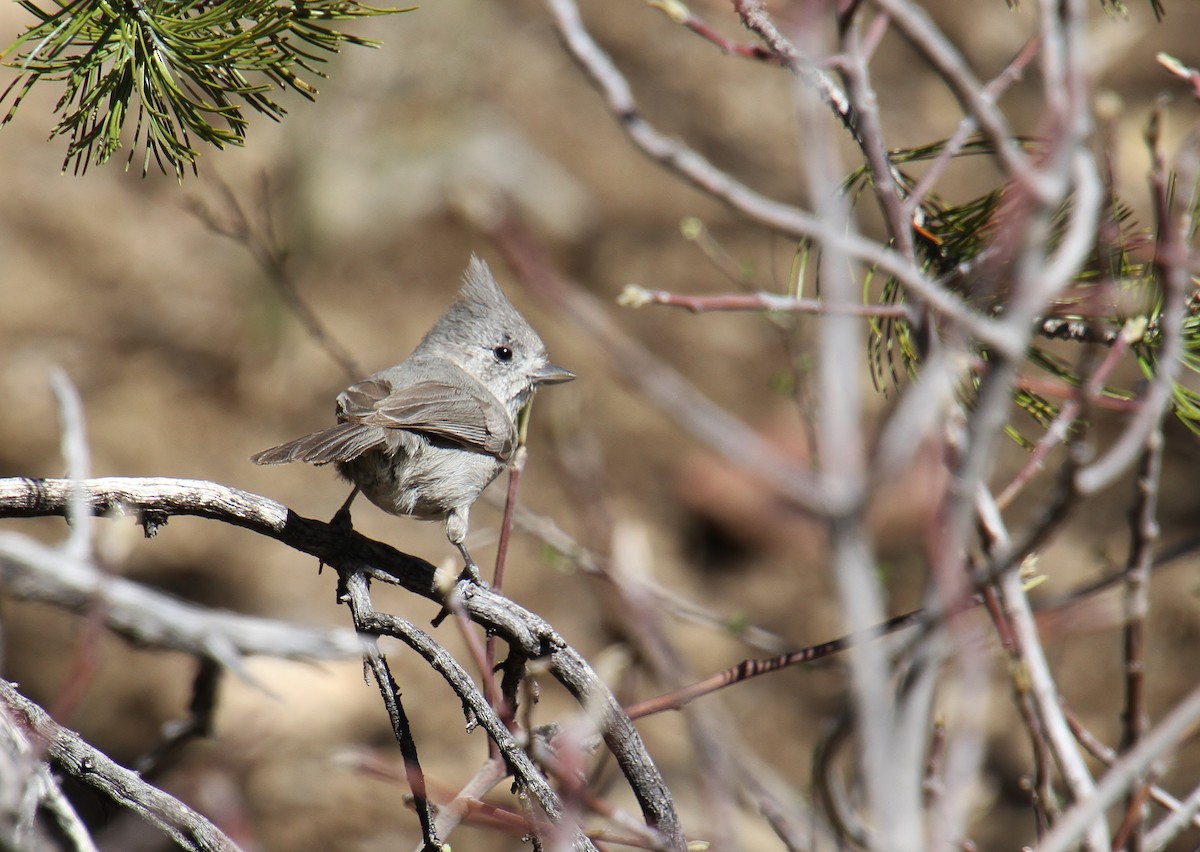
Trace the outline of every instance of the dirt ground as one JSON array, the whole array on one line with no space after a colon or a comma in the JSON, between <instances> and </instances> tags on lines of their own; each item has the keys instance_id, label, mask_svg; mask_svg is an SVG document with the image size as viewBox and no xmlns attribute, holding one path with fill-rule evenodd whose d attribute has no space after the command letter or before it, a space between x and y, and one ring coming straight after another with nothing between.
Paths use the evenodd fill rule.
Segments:
<instances>
[{"instance_id":1,"label":"dirt ground","mask_svg":"<svg viewBox=\"0 0 1200 852\"><path fill-rule=\"evenodd\" d=\"M490 261L508 293L578 380L538 396L521 501L602 553L615 529L654 579L730 618L765 627L796 648L838 636L839 618L817 528L729 468L623 382L607 351L521 290L497 249L461 213L481 189L508 192L556 260L604 304L613 321L727 409L801 455L807 452L794 402L775 388L786 369L776 328L758 316L621 309L615 297L628 284L703 294L732 287L679 229L684 217L699 217L731 257L756 264L755 286L783 289L794 246L751 226L638 155L560 45L542 4L443 1L352 28L384 43L380 50L349 49L335 58L316 104L292 98L283 124L254 118L246 148L203 152L199 177L140 176L115 164L60 176L63 144L45 141L56 91L35 91L0 135L0 476L53 477L64 472L48 370L61 366L82 392L95 476L196 477L270 496L308 517L330 517L347 492L331 471L303 466L256 468L250 454L328 423L345 375L289 312L248 251L201 225L188 205L221 209L223 181L259 222L270 209L297 289L368 373L402 359L450 301L472 251ZM261 659L224 681L215 733L156 781L212 815L249 850L412 849L420 835L402 783L357 769L365 754L395 770L400 764L377 693L356 662L312 665ZM802 199L789 80L781 71L722 54L643 3L584 4L588 24L629 76L647 116L753 186L784 200ZM317 625L346 625L329 572L319 576L313 560L243 531L196 519L174 519L151 541L130 520L102 524L103 547L113 570L201 604ZM1129 21L1094 15L1098 75L1110 96L1120 185L1148 223L1142 131L1155 97L1171 83L1153 57L1163 49L1196 66L1200 4L1168 2L1167 22L1157 25L1141 0L1131 0ZM63 721L124 763L155 745L163 725L184 715L194 662L104 639L82 704ZM814 737L845 701L846 679L837 665L787 671L705 699L738 724L749 747L805 793ZM654 683L624 676L618 614L602 586L525 534L511 554L507 594L550 620L634 701L657 693ZM1047 643L1067 699L1099 736L1114 743L1120 729L1120 633L1112 619L1059 622ZM398 647L389 647L434 789L458 790L486 755L483 733L464 734L458 703L436 676ZM1194 646L1200 633L1199 558L1191 557L1155 575L1148 674L1152 715L1195 686ZM50 608L0 599L4 675L42 704L54 704L79 657L80 621ZM980 849L1016 849L1032 837L1020 784L1029 764L998 665L986 788L979 791ZM1130 489L1122 485L1093 502L1041 558L1054 595L1124 563ZM895 612L918 602L926 575L921 532L934 475L919 469L871 504ZM888 130L895 145L923 143L953 130L950 95L916 70L911 52L889 37L876 70ZM966 45L984 77L998 70L1019 47L1037 5L970 0L938 18ZM1199 442L1182 428L1170 428L1161 535L1167 544L1197 532ZM686 827L702 838L707 818L679 717L638 724L675 790ZM437 563L455 558L440 526L387 516L364 503L354 516L358 530ZM688 677L708 675L761 652L712 629L669 620ZM1162 784L1183 795L1200 783L1200 749L1181 749ZM467 827L451 837L455 851L521 849L521 840ZM485 499L473 513L473 553L486 563L500 515ZM437 613L433 604L381 588L376 604L423 624ZM156 848L161 842L126 823L109 828L108 849ZM741 816L744 849L782 849L758 818ZM60 540L62 521L2 521L0 529ZM1032 124L1036 72L1003 104ZM742 39L728 5L706 0L694 9ZM547 680L538 719L550 722L572 708ZM1177 140L1200 115L1180 94L1168 133ZM994 176L965 168L953 190L968 198ZM0 41L18 32L26 13L9 3L0 12ZM1023 451L1006 445L997 470L1013 469ZM452 625L436 635L461 652ZM1196 830L1178 848L1200 844Z\"/></svg>"}]
</instances>

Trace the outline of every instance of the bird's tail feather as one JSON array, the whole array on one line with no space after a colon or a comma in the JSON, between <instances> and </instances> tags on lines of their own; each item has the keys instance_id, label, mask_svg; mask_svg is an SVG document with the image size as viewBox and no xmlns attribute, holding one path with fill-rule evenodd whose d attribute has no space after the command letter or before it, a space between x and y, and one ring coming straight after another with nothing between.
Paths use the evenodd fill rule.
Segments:
<instances>
[{"instance_id":1,"label":"bird's tail feather","mask_svg":"<svg viewBox=\"0 0 1200 852\"><path fill-rule=\"evenodd\" d=\"M251 457L251 461L257 464L276 464L297 461L301 461L317 465L350 461L368 451L384 444L387 436L382 428L350 422L346 422L260 452Z\"/></svg>"}]
</instances>

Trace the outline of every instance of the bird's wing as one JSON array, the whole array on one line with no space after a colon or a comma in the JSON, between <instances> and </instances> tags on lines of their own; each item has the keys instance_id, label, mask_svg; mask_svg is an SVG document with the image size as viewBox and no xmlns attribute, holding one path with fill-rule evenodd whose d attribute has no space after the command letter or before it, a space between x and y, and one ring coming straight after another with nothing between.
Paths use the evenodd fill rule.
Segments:
<instances>
[{"instance_id":1,"label":"bird's wing","mask_svg":"<svg viewBox=\"0 0 1200 852\"><path fill-rule=\"evenodd\" d=\"M390 382L374 379L351 386L339 398L339 415L349 422L386 429L400 429L432 435L460 444L466 448L496 456L504 461L510 459L516 447L516 429L504 405L480 383L464 372L450 377L427 379L393 388Z\"/></svg>"},{"instance_id":2,"label":"bird's wing","mask_svg":"<svg viewBox=\"0 0 1200 852\"><path fill-rule=\"evenodd\" d=\"M371 378L352 385L338 395L336 413L339 420L354 420L374 411L377 405L388 396L392 389L392 383L383 379Z\"/></svg>"}]
</instances>

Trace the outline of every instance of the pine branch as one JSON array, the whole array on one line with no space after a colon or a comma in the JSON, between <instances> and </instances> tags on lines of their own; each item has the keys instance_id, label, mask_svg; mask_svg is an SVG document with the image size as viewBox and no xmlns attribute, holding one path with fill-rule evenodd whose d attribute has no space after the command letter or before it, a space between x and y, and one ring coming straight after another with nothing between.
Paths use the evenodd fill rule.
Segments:
<instances>
[{"instance_id":1,"label":"pine branch","mask_svg":"<svg viewBox=\"0 0 1200 852\"><path fill-rule=\"evenodd\" d=\"M332 23L406 10L377 9L351 0L300 0L278 3L273 0L52 0L45 9L35 0L21 0L20 5L38 20L0 55L0 59L20 71L0 96L0 104L10 103L1 125L9 123L31 87L42 81L62 82L64 91L54 110L60 117L51 134L69 139L63 167L81 174L90 163L105 164L123 145L128 145L127 169L141 150L143 175L152 163L182 179L185 169L196 170L200 142L218 148L245 143L249 110L279 121L286 113L276 93L290 88L312 101L318 90L299 75L325 76L318 64L345 44L377 47L376 43L334 29Z\"/></svg>"}]
</instances>

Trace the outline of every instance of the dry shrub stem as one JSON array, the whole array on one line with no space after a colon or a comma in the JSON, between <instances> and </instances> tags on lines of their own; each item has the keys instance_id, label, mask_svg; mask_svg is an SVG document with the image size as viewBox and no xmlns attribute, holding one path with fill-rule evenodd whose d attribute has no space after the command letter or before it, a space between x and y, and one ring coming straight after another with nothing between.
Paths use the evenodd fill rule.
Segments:
<instances>
[{"instance_id":1,"label":"dry shrub stem","mask_svg":"<svg viewBox=\"0 0 1200 852\"><path fill-rule=\"evenodd\" d=\"M684 142L664 136L642 115L624 76L587 30L573 0L547 0L562 40L635 146L665 169L768 229L820 245L821 305L758 294L701 297L629 287L621 300L627 305L666 304L693 310L791 310L819 314L817 447L821 473L796 502L828 525L831 569L840 587L842 611L853 634L876 629L884 621L869 535L861 527L865 459L856 394L861 330L847 314L868 312L852 305L854 264L867 264L897 279L908 297L909 311L931 310L940 315L933 352L922 352L926 373L895 410L900 427L886 424L876 454L885 479L895 476L915 455L913 435L931 434L948 394L965 373L959 363L967 353L988 349L970 409L954 434L942 436L954 476L942 499L932 546L936 592L911 660L918 675L892 694L888 678L901 668L881 655L878 642L859 646L850 666L872 829L861 842L891 849L921 848L921 829L910 822L921 809L894 758L921 740L920 665L939 658L935 642L953 636L955 683L967 694L986 691L980 645L963 616L965 602L981 592L1017 675L1014 690L1034 748L1039 832L1056 822L1051 760L1075 805L1050 837L1071 837L1092 852L1110 849L1108 826L1093 804L1100 795L1064 716L1017 564L1052 534L1076 505L1127 470L1140 452L1147 454L1127 579L1127 746L1137 750L1144 711L1142 676L1146 584L1154 535L1157 438L1178 369L1188 280L1186 244L1193 199L1167 210L1166 172L1156 138L1154 183L1159 210L1158 268L1166 285L1157 371L1116 443L1086 468L1079 419L1103 404L1102 384L1135 340L1049 315L1049 309L1089 264L1108 194L1088 143L1092 128L1086 0L1038 1L1038 30L990 83L977 79L966 56L919 5L909 0L873 0L880 13L861 34L864 3L839 6L840 54L822 57L820 44L797 44L783 34L759 0L733 0L734 11L799 81L801 141L813 213L768 199L702 158ZM987 316L917 270L911 224L920 204L977 128L1008 179L992 243L960 273L959 286L970 286L973 272L1003 269L1003 301ZM895 29L926 61L963 107L957 130L910 195L901 191L884 137L868 61L887 28ZM1011 416L1012 391L1030 384L1019 372L1034 334L1108 345L1106 356L1085 353L1080 390L1066 389L1066 403L1024 468L995 501L987 484L994 449ZM838 202L832 176L841 173L809 90L850 129L865 158L890 241L887 247L862 237ZM963 843L968 802L963 794L981 764L982 727L978 715L940 740L939 790L933 845ZM718 437L725 413L682 404L643 377L644 366L617 355L615 362L645 396L765 481L778 484L728 432ZM1026 152L997 101L1033 61L1040 61L1043 105L1040 146ZM1057 444L1066 441L1067 453L1049 497L1015 536L1000 513L1029 483ZM563 282L511 227L491 228L522 278L545 290ZM786 655L768 663L750 664L635 706L634 714L681 706L706 691L788 663ZM800 7L795 32L805 36L820 29L811 4ZM617 337L593 312L580 322L601 341ZM987 559L971 577L977 525L983 531ZM1138 781L1127 787L1131 820L1149 788ZM816 68L838 68L847 90L836 90ZM1194 156L1180 170L1179 186L1192 188ZM1143 828L1136 825L1118 836L1139 846ZM573 308L583 300L560 292L551 298Z\"/></svg>"},{"instance_id":2,"label":"dry shrub stem","mask_svg":"<svg viewBox=\"0 0 1200 852\"><path fill-rule=\"evenodd\" d=\"M81 496L93 514L132 513L150 529L158 529L172 516L193 516L224 522L261 534L321 560L344 576L396 584L433 601L442 601L432 564L381 543L296 514L275 501L208 482L154 478L104 478L79 481L18 479L0 479L0 517L62 516L68 509L72 493ZM578 653L568 646L546 621L500 596L463 580L454 590L471 619L531 658L545 658L549 670L589 712L631 786L648 823L662 834L667 849L682 849L685 841L669 793L638 734L612 695ZM425 633L402 619L372 611L360 613L359 629L373 636L393 636L414 649L445 679L477 721L495 741L520 786L527 790L552 822L563 815L560 800L460 665ZM591 843L576 829L574 848L591 849Z\"/></svg>"},{"instance_id":3,"label":"dry shrub stem","mask_svg":"<svg viewBox=\"0 0 1200 852\"><path fill-rule=\"evenodd\" d=\"M717 167L683 143L660 132L641 115L627 80L586 29L574 0L546 0L560 35L568 50L604 95L607 106L635 145L652 160L759 225L798 240L816 239L829 249L837 249L896 278L918 301L1000 352L1019 357L1023 352L1020 340L998 327L997 323L969 308L960 297L928 278L923 271L899 253L857 233L838 229L815 215L764 196Z\"/></svg>"},{"instance_id":4,"label":"dry shrub stem","mask_svg":"<svg viewBox=\"0 0 1200 852\"><path fill-rule=\"evenodd\" d=\"M26 760L34 759L33 753L43 754L51 760L57 769L98 790L118 805L134 811L168 835L182 848L204 852L234 852L238 847L207 819L178 800L156 788L85 742L78 734L55 723L46 712L23 696L7 681L0 679L0 708L5 728L10 731L22 731L27 743Z\"/></svg>"},{"instance_id":5,"label":"dry shrub stem","mask_svg":"<svg viewBox=\"0 0 1200 852\"><path fill-rule=\"evenodd\" d=\"M597 849L580 825L585 808L604 815L608 806L581 783L579 743L603 738L638 800L646 825L599 833L596 839L680 851L686 842L668 790L631 722L753 677L850 649L847 709L819 750L816 784L846 840L889 852L967 846L972 787L982 770L990 656L974 608L982 604L1012 672L1014 700L1033 751L1033 810L1040 851L1159 848L1196 819L1200 790L1181 802L1156 787L1158 762L1200 723L1200 689L1150 727L1146 704L1146 629L1163 451L1163 423L1179 371L1193 259L1190 248L1198 140L1188 140L1173 185L1155 120L1149 135L1158 236L1154 261L1163 296L1155 370L1115 442L1086 465L1082 418L1103 405L1103 382L1138 341L1092 323L1055 318L1051 309L1089 265L1110 197L1092 154L1086 0L1037 0L1038 31L989 83L977 79L965 54L913 0L846 2L839 7L837 53L784 35L759 0L732 0L735 13L765 47L727 40L679 3L654 3L675 20L727 52L784 67L795 79L811 212L760 193L646 120L624 75L585 27L575 0L545 0L561 39L634 146L671 174L763 228L820 248L821 300L789 299L764 292L703 297L629 287L625 305L660 304L702 311L791 311L818 316L814 468L788 457L622 331L598 302L557 270L518 222L502 214L486 226L522 279L600 344L629 384L693 435L824 526L847 635L819 646L741 665L687 686L660 604L712 624L720 618L652 585L648 556L614 547L613 569L541 522L540 532L618 590L631 642L668 693L623 709L587 664L543 619L499 596L512 523L523 455L512 470L493 591L463 581L446 593L428 562L295 514L275 502L211 483L162 479L90 479L78 397L62 375L55 376L70 477L62 480L0 479L0 517L66 516L72 528L65 546L50 549L20 536L0 536L0 577L13 595L63 606L87 618L63 710L70 711L94 667L87 637L104 627L137 642L185 651L199 659L190 716L162 750L209 729L221 673L259 652L300 659L362 655L377 682L403 757L427 852L468 813L468 802L511 774L522 794L522 814L504 814L541 848ZM1139 462L1124 590L1125 727L1119 756L1095 740L1065 711L1018 564L1058 530L1067 514ZM200 610L105 574L92 553L93 515L134 513L150 536L173 515L192 515L240 526L322 559L339 573L339 595L366 639ZM785 782L766 769L715 707L691 707L687 719L716 847L735 849L735 793L759 811L790 850L825 842L826 828ZM443 677L462 703L470 727L484 727L490 754L475 778L435 820L398 687L375 640L395 636ZM976 130L988 140L1007 182L986 249L956 271L953 288L922 268L912 232L921 204ZM927 448L942 455L950 476L926 529L932 586L924 608L890 620L866 509L875 484L899 478ZM956 130L908 193L891 159L870 67L876 47L891 30L903 37L935 72L963 108ZM5 736L26 735L17 751L48 758L142 814L190 849L232 847L209 823L108 762L0 681ZM866 347L862 317L892 317L931 331L920 378L906 389L874 443L867 437L859 387ZM192 210L210 229L247 247L313 338L352 375L362 374L299 297L272 229L256 229L225 186L223 219L196 204ZM583 736L518 743L515 702L530 660L537 660L574 695L587 722ZM992 461L1018 387L1066 398L1021 472L994 498L989 482ZM369 581L391 582L445 606L465 633L480 685L423 629L372 607ZM862 151L887 234L886 243L862 236L838 187L837 133L830 111ZM1079 389L1019 374L1035 334L1096 346L1079 361ZM1035 60L1040 62L1043 105L1038 146L1024 147L996 102ZM1050 495L1012 532L1003 514L1064 442L1066 451ZM37 800L81 850L90 848L87 833L47 772L33 772ZM855 748L865 813L833 801L843 792L831 768L839 748ZM906 293L903 305L862 306L859 286L867 271L893 277ZM969 408L956 409L953 395L968 376L978 380ZM998 269L1003 293L975 293L969 288ZM1152 799L1175 812L1150 828L1145 804ZM1110 769L1095 783L1081 751L1099 755ZM495 675L497 637L510 645L499 687ZM941 698L963 710L943 722L932 710ZM1123 798L1124 810L1112 840L1106 817ZM918 625L897 649L882 638ZM539 767L529 753L544 743L549 754ZM812 18L796 28L801 38L818 31ZM1056 805L1059 783L1068 793L1065 814ZM840 72L843 91L824 69Z\"/></svg>"},{"instance_id":6,"label":"dry shrub stem","mask_svg":"<svg viewBox=\"0 0 1200 852\"><path fill-rule=\"evenodd\" d=\"M437 833L415 742L409 720L401 699L400 690L376 641L366 640L363 649L364 664L371 673L378 687L402 756L406 776L420 824L424 841L422 852L441 852L442 846ZM355 628L360 634L370 635L367 625L374 611L369 592L369 581L360 573L339 576L339 599L349 607Z\"/></svg>"}]
</instances>

